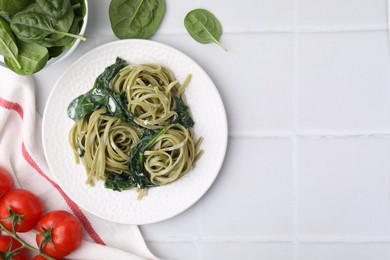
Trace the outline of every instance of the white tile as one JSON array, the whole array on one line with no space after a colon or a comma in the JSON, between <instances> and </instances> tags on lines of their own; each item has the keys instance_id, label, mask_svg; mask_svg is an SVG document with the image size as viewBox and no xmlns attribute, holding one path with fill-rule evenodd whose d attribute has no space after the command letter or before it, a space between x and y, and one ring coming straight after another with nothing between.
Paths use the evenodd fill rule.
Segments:
<instances>
[{"instance_id":1,"label":"white tile","mask_svg":"<svg viewBox=\"0 0 390 260\"><path fill-rule=\"evenodd\" d=\"M390 235L390 204L389 197L390 191L389 187L390 157L390 140L386 138L351 138L342 138L300 139L298 145L298 235L303 238L346 239L388 239Z\"/></svg>"},{"instance_id":2,"label":"white tile","mask_svg":"<svg viewBox=\"0 0 390 260\"><path fill-rule=\"evenodd\" d=\"M193 40L190 36L186 35L162 35L160 34L153 37L153 40L170 46L184 53L196 61L196 59L199 55L198 56L199 52L198 48L200 44ZM216 51L220 51L217 48Z\"/></svg>"},{"instance_id":3,"label":"white tile","mask_svg":"<svg viewBox=\"0 0 390 260\"><path fill-rule=\"evenodd\" d=\"M140 228L145 240L149 241L180 240L196 240L198 236L197 221L197 204L189 209L182 213L168 220L152 224L144 225L140 226Z\"/></svg>"},{"instance_id":4,"label":"white tile","mask_svg":"<svg viewBox=\"0 0 390 260\"><path fill-rule=\"evenodd\" d=\"M229 51L225 52L215 44L202 45L187 36L175 43L176 38L166 37L157 37L168 43L185 51L198 62L209 75L216 85L224 101L228 115L229 131L231 135L255 135L261 133L268 133L275 134L291 132L292 126L292 97L291 93L292 87L292 66L293 62L292 47L292 36L288 34L240 34L238 35L225 35L222 40Z\"/></svg>"},{"instance_id":5,"label":"white tile","mask_svg":"<svg viewBox=\"0 0 390 260\"><path fill-rule=\"evenodd\" d=\"M112 31L109 18L109 5L111 1L101 0L89 0L88 2L89 10L89 14L87 28L86 33L89 34L96 36L103 35L111 35L115 37L115 36Z\"/></svg>"},{"instance_id":6,"label":"white tile","mask_svg":"<svg viewBox=\"0 0 390 260\"><path fill-rule=\"evenodd\" d=\"M226 33L230 32L255 31L265 27L266 28L277 26L292 26L292 0L254 0L248 1L244 4L239 0L232 0L227 4L223 4L219 1L214 0L210 1L205 0L195 1L182 1L166 0L166 12L162 22L155 35L174 34L187 34L184 24L184 19L188 12L194 9L203 8L208 10L214 14L222 24L223 30ZM89 22L88 31L100 35L113 34L110 23L109 16L109 7L110 1L104 0L90 0L89 5L90 17Z\"/></svg>"},{"instance_id":7,"label":"white tile","mask_svg":"<svg viewBox=\"0 0 390 260\"><path fill-rule=\"evenodd\" d=\"M200 253L197 246L193 243L177 242L147 242L148 247L154 255L162 259L177 260L196 260L200 259L199 256Z\"/></svg>"},{"instance_id":8,"label":"white tile","mask_svg":"<svg viewBox=\"0 0 390 260\"><path fill-rule=\"evenodd\" d=\"M212 243L202 244L202 259L225 260L235 260L239 259L252 260L266 259L279 260L293 260L293 248L292 244L288 243L241 243L237 242L235 243Z\"/></svg>"},{"instance_id":9,"label":"white tile","mask_svg":"<svg viewBox=\"0 0 390 260\"><path fill-rule=\"evenodd\" d=\"M239 238L246 238L289 239L292 234L292 184L291 161L291 142L287 139L238 139L232 138L229 143L228 153L223 167L216 182L206 196L200 202L202 230L202 238L220 238L224 239Z\"/></svg>"},{"instance_id":10,"label":"white tile","mask_svg":"<svg viewBox=\"0 0 390 260\"><path fill-rule=\"evenodd\" d=\"M300 244L298 247L298 259L303 260L375 260L386 260L390 259L390 245L387 243L362 243L358 244L340 243L330 243L328 244Z\"/></svg>"},{"instance_id":11,"label":"white tile","mask_svg":"<svg viewBox=\"0 0 390 260\"><path fill-rule=\"evenodd\" d=\"M184 25L184 19L188 12L194 9L203 8L208 10L214 14L220 21L223 27L224 32L248 31L257 30L260 28L272 26L284 26L292 24L293 4L293 0L253 0L244 2L240 0L231 0L227 3L222 3L216 0L181 1L167 0L166 3L166 13L158 33L182 33L186 32Z\"/></svg>"},{"instance_id":12,"label":"white tile","mask_svg":"<svg viewBox=\"0 0 390 260\"><path fill-rule=\"evenodd\" d=\"M309 25L332 26L339 25L343 26L348 25L362 25L383 24L387 23L387 0L339 0L335 1L323 0L297 0L296 3L297 17L298 25Z\"/></svg>"},{"instance_id":13,"label":"white tile","mask_svg":"<svg viewBox=\"0 0 390 260\"><path fill-rule=\"evenodd\" d=\"M383 132L390 131L390 85L390 66L388 36L386 32L358 32L350 33L303 34L298 36L298 56L297 67L298 71L299 125L304 132L319 131L337 133Z\"/></svg>"}]
</instances>

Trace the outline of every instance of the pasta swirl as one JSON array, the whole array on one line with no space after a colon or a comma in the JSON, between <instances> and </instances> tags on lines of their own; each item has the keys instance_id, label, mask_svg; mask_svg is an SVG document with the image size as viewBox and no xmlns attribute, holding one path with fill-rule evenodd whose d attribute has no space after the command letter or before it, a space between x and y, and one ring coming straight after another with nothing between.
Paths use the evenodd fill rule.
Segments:
<instances>
[{"instance_id":1,"label":"pasta swirl","mask_svg":"<svg viewBox=\"0 0 390 260\"><path fill-rule=\"evenodd\" d=\"M192 129L194 122L186 102L184 91L192 77L187 77L182 84L178 82L168 68L156 64L128 65L126 61L117 58L116 63L110 66L98 77L92 90L72 101L68 109L68 115L76 122L69 132L69 141L78 164L81 160L86 170L88 184L93 185L95 180L104 180L106 188L120 191L136 187L140 198L147 194L147 188L171 183L177 180L191 170L203 151L199 150L202 138L195 141Z\"/></svg>"},{"instance_id":2,"label":"pasta swirl","mask_svg":"<svg viewBox=\"0 0 390 260\"><path fill-rule=\"evenodd\" d=\"M152 64L147 64L143 65L130 65L121 70L111 83L109 88L118 93L126 92L128 106L128 110L136 117L135 121L139 126L151 129L156 129L170 124L177 115L175 111L175 103L173 97L175 95L181 95L189 81L189 78L182 85L174 79L173 75L167 68Z\"/></svg>"},{"instance_id":3,"label":"pasta swirl","mask_svg":"<svg viewBox=\"0 0 390 260\"><path fill-rule=\"evenodd\" d=\"M88 118L83 119L76 123L72 128L69 135L70 142L77 162L81 151L83 152L81 159L86 169L88 177L86 183L93 184L94 179L99 180L105 180L105 177L108 172L119 173L128 173L128 161L131 146L139 140L139 131L133 128L130 124L113 117L104 116L105 110L99 109L91 114Z\"/></svg>"},{"instance_id":4,"label":"pasta swirl","mask_svg":"<svg viewBox=\"0 0 390 260\"><path fill-rule=\"evenodd\" d=\"M150 178L153 184L158 185L162 185L170 183L178 179L191 170L195 161L197 153L195 144L194 144L191 131L180 125L171 125L166 130L164 134L160 136L149 150L145 152L146 161L145 162L145 168L150 175Z\"/></svg>"}]
</instances>

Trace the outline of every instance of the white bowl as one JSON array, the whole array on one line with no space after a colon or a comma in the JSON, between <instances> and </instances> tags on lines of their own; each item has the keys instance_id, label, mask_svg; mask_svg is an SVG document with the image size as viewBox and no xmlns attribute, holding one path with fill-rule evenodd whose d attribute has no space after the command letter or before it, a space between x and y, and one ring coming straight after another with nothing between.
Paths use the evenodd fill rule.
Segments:
<instances>
[{"instance_id":1,"label":"white bowl","mask_svg":"<svg viewBox=\"0 0 390 260\"><path fill-rule=\"evenodd\" d=\"M79 44L81 40L80 39L76 39L73 44L72 47L66 50L60 55L58 57L52 58L49 60L43 69L44 69L65 59L76 49ZM79 34L84 35L87 25L89 9L88 6L88 0L83 0L85 1L86 9L86 13L84 17L84 22ZM0 56L0 66L4 67L8 68L7 67L4 62L4 60L2 56Z\"/></svg>"}]
</instances>

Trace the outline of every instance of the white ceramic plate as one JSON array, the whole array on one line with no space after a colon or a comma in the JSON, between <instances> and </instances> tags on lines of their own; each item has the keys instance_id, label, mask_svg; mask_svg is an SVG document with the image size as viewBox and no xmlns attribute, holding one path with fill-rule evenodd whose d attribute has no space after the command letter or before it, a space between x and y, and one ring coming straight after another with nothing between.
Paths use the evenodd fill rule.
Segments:
<instances>
[{"instance_id":1,"label":"white ceramic plate","mask_svg":"<svg viewBox=\"0 0 390 260\"><path fill-rule=\"evenodd\" d=\"M201 198L212 184L218 174L223 162L227 145L227 122L225 110L221 99L216 87L202 68L186 55L168 46L155 42L143 40L122 40L103 45L89 52L80 58L60 77L50 95L45 110L43 121L43 138L45 154L51 171L66 194L81 207L95 215L114 222L132 224L147 224L167 219L181 213ZM104 189L104 182L96 182L96 187L91 187L85 184L86 174L83 166L75 164L73 154L68 142L68 132L74 123L66 114L67 106L73 99L89 90L92 86L97 76L108 66L115 62L117 55L132 64L151 63L161 64L170 68L178 80L183 81L188 73L194 75L186 91L186 97L195 121L194 130L197 136L204 136L204 141L201 147L206 151L194 168L180 179L172 184L149 189L148 195L138 202L134 190L120 192Z\"/></svg>"}]
</instances>

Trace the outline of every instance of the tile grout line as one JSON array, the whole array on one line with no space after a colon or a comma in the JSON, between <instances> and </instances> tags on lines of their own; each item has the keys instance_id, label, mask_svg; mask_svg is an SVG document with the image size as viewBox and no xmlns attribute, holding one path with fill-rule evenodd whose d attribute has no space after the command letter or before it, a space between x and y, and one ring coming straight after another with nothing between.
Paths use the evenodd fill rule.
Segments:
<instances>
[{"instance_id":1,"label":"tile grout line","mask_svg":"<svg viewBox=\"0 0 390 260\"><path fill-rule=\"evenodd\" d=\"M196 206L195 212L196 214L196 224L197 236L197 240L193 242L196 249L197 255L197 259L201 260L204 259L204 253L203 246L201 242L203 238L203 221L201 208L200 203L198 203L194 206ZM196 57L199 53L199 46L197 46L195 52Z\"/></svg>"},{"instance_id":2,"label":"tile grout line","mask_svg":"<svg viewBox=\"0 0 390 260\"><path fill-rule=\"evenodd\" d=\"M386 30L389 30L390 29L389 25L390 27L390 0L388 0L387 3L387 11L388 9L387 13L387 17L388 19L387 23L388 27L387 25L388 29ZM390 34L388 35L389 37L389 44L390 42Z\"/></svg>"},{"instance_id":3,"label":"tile grout line","mask_svg":"<svg viewBox=\"0 0 390 260\"><path fill-rule=\"evenodd\" d=\"M229 134L229 138L238 139L264 139L268 138L273 139L284 139L288 138L291 139L294 137L298 137L310 139L320 139L339 138L337 139L346 138L390 138L390 133L382 132L363 132L357 133L359 132L352 133L346 134L348 133L338 133L340 134L332 133L319 133L321 132L315 133L316 132L310 133L305 133L301 131L296 134L294 130L292 133L283 133L279 134L265 133L255 133L233 134Z\"/></svg>"},{"instance_id":4,"label":"tile grout line","mask_svg":"<svg viewBox=\"0 0 390 260\"><path fill-rule=\"evenodd\" d=\"M388 39L389 49L390 47L390 26L389 28L390 24L390 0L388 0L387 3L387 15L388 21L387 19L388 27ZM390 246L389 244L387 251L388 250L389 253L390 251ZM390 192L388 192L388 200L390 197ZM389 186L390 184L390 179L389 177L388 184ZM388 173L388 178L390 174L390 173Z\"/></svg>"},{"instance_id":5,"label":"tile grout line","mask_svg":"<svg viewBox=\"0 0 390 260\"><path fill-rule=\"evenodd\" d=\"M257 29L247 30L237 29L225 30L223 34L230 35L255 34L268 33L298 33L302 34L321 33L332 33L355 32L370 32L387 31L389 28L387 24L361 25L355 26L351 25L333 26L267 26L261 27ZM155 35L156 37L161 36L188 36L188 33L186 31L178 30L179 31L163 32ZM110 32L103 33L99 32L100 33L94 36L88 35L87 34L88 38L111 37L116 37Z\"/></svg>"},{"instance_id":6,"label":"tile grout line","mask_svg":"<svg viewBox=\"0 0 390 260\"><path fill-rule=\"evenodd\" d=\"M297 180L298 176L297 167L297 159L298 141L297 137L298 131L298 71L298 41L297 20L297 0L293 0L292 7L292 22L293 26L292 41L293 52L292 85L292 112L293 136L291 137L292 143L292 185L293 199L292 203L293 233L293 259L298 260L298 189L298 185Z\"/></svg>"},{"instance_id":7,"label":"tile grout line","mask_svg":"<svg viewBox=\"0 0 390 260\"><path fill-rule=\"evenodd\" d=\"M318 237L304 238L298 238L298 239L286 237L276 237L272 238L268 237L252 237L248 238L242 237L211 237L199 240L199 242L196 238L188 237L156 237L152 239L147 239L146 242L157 243L192 243L196 242L205 243L213 243L217 244L232 243L236 242L249 244L252 243L294 243L295 239L298 243L309 244L321 243L330 244L337 243L346 244L383 243L390 245L390 238L386 237L368 238L341 238L337 237L325 238Z\"/></svg>"},{"instance_id":8,"label":"tile grout line","mask_svg":"<svg viewBox=\"0 0 390 260\"><path fill-rule=\"evenodd\" d=\"M192 240L192 244L193 242L196 249L197 255L197 259L202 260L203 255L202 248L200 241L202 241L202 220L199 203L196 206L195 210L196 218L196 224L197 236L197 240Z\"/></svg>"}]
</instances>

